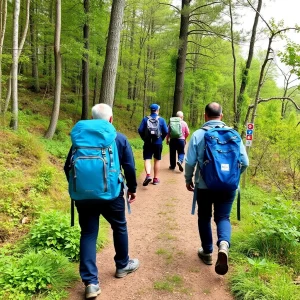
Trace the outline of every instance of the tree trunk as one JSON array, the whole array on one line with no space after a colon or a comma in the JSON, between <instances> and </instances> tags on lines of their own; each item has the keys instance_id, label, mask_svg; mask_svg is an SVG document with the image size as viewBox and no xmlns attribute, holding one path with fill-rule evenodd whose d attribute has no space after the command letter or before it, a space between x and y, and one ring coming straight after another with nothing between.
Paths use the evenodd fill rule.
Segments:
<instances>
[{"instance_id":1,"label":"tree trunk","mask_svg":"<svg viewBox=\"0 0 300 300\"><path fill-rule=\"evenodd\" d=\"M7 0L1 0L0 3L0 113L2 113L3 106L2 95L2 57L4 40L6 28L7 12Z\"/></svg>"},{"instance_id":2,"label":"tree trunk","mask_svg":"<svg viewBox=\"0 0 300 300\"><path fill-rule=\"evenodd\" d=\"M181 111L183 107L183 99L184 79L186 59L187 49L188 30L189 24L189 9L191 0L182 0L182 5L181 18L180 27L179 44L178 55L176 65L176 75L174 95L173 116L176 116L177 111Z\"/></svg>"},{"instance_id":3,"label":"tree trunk","mask_svg":"<svg viewBox=\"0 0 300 300\"><path fill-rule=\"evenodd\" d=\"M55 68L55 86L54 101L51 119L47 132L45 134L45 138L52 139L55 132L59 115L60 106L61 90L62 71L60 47L61 25L61 0L56 0L56 14L55 31L54 46Z\"/></svg>"},{"instance_id":4,"label":"tree trunk","mask_svg":"<svg viewBox=\"0 0 300 300\"><path fill-rule=\"evenodd\" d=\"M21 39L20 44L15 47L15 49L13 46L13 51L16 50L17 59L17 63L23 49L24 44L26 39L29 26L30 5L30 0L27 0L26 11L26 21L23 33ZM10 77L8 81L7 95L6 97L5 104L4 113L7 111L11 96L12 92L12 80L11 78L13 77L12 72L13 65L10 72ZM19 31L18 29L18 33L19 35ZM19 10L20 12L20 7ZM19 15L18 18L19 19ZM19 24L19 20L18 21Z\"/></svg>"},{"instance_id":5,"label":"tree trunk","mask_svg":"<svg viewBox=\"0 0 300 300\"><path fill-rule=\"evenodd\" d=\"M245 96L245 92L248 81L248 75L249 71L252 61L254 50L255 40L256 36L256 32L259 18L262 5L262 0L258 0L258 3L255 16L251 37L249 49L248 56L245 68L242 75L242 83L241 81L240 91L237 100L237 109L234 122L234 127L237 131L239 128L240 121L241 117L241 114L244 103Z\"/></svg>"},{"instance_id":6,"label":"tree trunk","mask_svg":"<svg viewBox=\"0 0 300 300\"><path fill-rule=\"evenodd\" d=\"M83 27L84 49L83 57L82 62L82 110L81 119L84 120L88 119L89 113L89 53L88 55L89 47L89 0L84 0L85 23Z\"/></svg>"},{"instance_id":7,"label":"tree trunk","mask_svg":"<svg viewBox=\"0 0 300 300\"><path fill-rule=\"evenodd\" d=\"M41 92L40 91L39 78L38 65L37 46L37 35L38 35L36 31L35 21L36 5L34 8L33 4L31 8L30 21L30 27L31 45L31 49L32 55L31 59L32 65L32 76L34 80L33 87L32 85L32 90L37 93Z\"/></svg>"},{"instance_id":8,"label":"tree trunk","mask_svg":"<svg viewBox=\"0 0 300 300\"><path fill-rule=\"evenodd\" d=\"M13 40L12 49L13 47L12 54L11 82L12 88L12 115L11 119L10 126L13 130L17 130L18 128L18 56L18 48L19 44L18 40L19 36L19 26L20 4L20 0L15 0L14 10L13 21Z\"/></svg>"},{"instance_id":9,"label":"tree trunk","mask_svg":"<svg viewBox=\"0 0 300 300\"><path fill-rule=\"evenodd\" d=\"M119 47L121 30L125 4L125 0L114 0L112 6L108 37L107 45L106 50L106 55L103 69L100 96L100 102L108 104L112 107L114 100L114 95L116 76L118 63Z\"/></svg>"}]
</instances>

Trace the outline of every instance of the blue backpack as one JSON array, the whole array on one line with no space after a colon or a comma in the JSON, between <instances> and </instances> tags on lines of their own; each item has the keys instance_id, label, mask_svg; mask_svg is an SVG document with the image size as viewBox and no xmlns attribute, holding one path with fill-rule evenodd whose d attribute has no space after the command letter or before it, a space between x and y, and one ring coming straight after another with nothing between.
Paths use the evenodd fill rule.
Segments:
<instances>
[{"instance_id":1,"label":"blue backpack","mask_svg":"<svg viewBox=\"0 0 300 300\"><path fill-rule=\"evenodd\" d=\"M237 189L239 184L241 171L241 163L240 150L241 138L237 131L229 127L203 127L202 129L206 130L204 137L205 144L203 162L202 168L200 168L201 175L208 188L214 190L232 191Z\"/></svg>"},{"instance_id":2,"label":"blue backpack","mask_svg":"<svg viewBox=\"0 0 300 300\"><path fill-rule=\"evenodd\" d=\"M71 132L72 148L71 168L69 182L69 193L72 200L84 200L88 199L99 200L112 200L118 197L120 193L123 180L116 143L115 139L117 135L116 130L112 124L105 120L96 119L98 120L83 120L76 123Z\"/></svg>"}]
</instances>

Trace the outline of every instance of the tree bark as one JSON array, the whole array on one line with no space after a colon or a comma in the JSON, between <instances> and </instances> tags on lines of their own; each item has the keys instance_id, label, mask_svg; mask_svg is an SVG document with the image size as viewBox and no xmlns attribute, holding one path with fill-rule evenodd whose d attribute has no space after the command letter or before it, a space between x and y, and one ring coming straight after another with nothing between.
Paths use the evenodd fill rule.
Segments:
<instances>
[{"instance_id":1,"label":"tree bark","mask_svg":"<svg viewBox=\"0 0 300 300\"><path fill-rule=\"evenodd\" d=\"M174 97L173 112L173 116L176 116L177 111L181 111L183 107L183 97L184 79L186 59L187 49L188 30L189 24L189 9L191 0L182 0L181 20L180 25L179 44L177 61L176 62L176 75L175 84Z\"/></svg>"},{"instance_id":2,"label":"tree bark","mask_svg":"<svg viewBox=\"0 0 300 300\"><path fill-rule=\"evenodd\" d=\"M15 0L14 10L13 21L13 41L12 48L13 46L12 55L11 80L12 100L12 114L10 123L10 127L14 130L18 130L18 56L19 58L18 52L18 48L19 44L18 40L19 36L19 26L20 4L20 0Z\"/></svg>"},{"instance_id":3,"label":"tree bark","mask_svg":"<svg viewBox=\"0 0 300 300\"><path fill-rule=\"evenodd\" d=\"M84 3L85 23L83 26L84 49L84 50L82 62L82 110L81 119L84 120L88 119L89 113L89 53L88 55L89 47L89 9L90 3L89 5L89 0L84 0Z\"/></svg>"},{"instance_id":4,"label":"tree bark","mask_svg":"<svg viewBox=\"0 0 300 300\"><path fill-rule=\"evenodd\" d=\"M30 19L29 17L30 23L30 27L31 45L31 49L32 55L31 59L32 65L32 76L34 80L34 82L32 88L34 92L38 93L40 92L39 77L38 67L37 44L37 35L35 23L35 19L36 5L35 8L32 4L31 8Z\"/></svg>"},{"instance_id":5,"label":"tree bark","mask_svg":"<svg viewBox=\"0 0 300 300\"><path fill-rule=\"evenodd\" d=\"M0 113L2 113L3 105L4 104L2 98L2 58L4 39L6 30L7 12L7 0L1 0L0 3Z\"/></svg>"},{"instance_id":6,"label":"tree bark","mask_svg":"<svg viewBox=\"0 0 300 300\"><path fill-rule=\"evenodd\" d=\"M29 26L30 5L30 0L27 0L26 11L26 21L20 44L15 47L15 49L13 46L13 51L16 50L17 60L18 62L19 60L19 58L23 49L24 44L26 39ZM12 93L12 68L13 68L12 66L10 73L10 77L8 81L7 95L6 98L5 102L4 113L7 111ZM19 33L19 28L18 30L18 35ZM20 7L19 10L20 12ZM19 20L19 15L18 18Z\"/></svg>"},{"instance_id":7,"label":"tree bark","mask_svg":"<svg viewBox=\"0 0 300 300\"><path fill-rule=\"evenodd\" d=\"M54 135L56 128L59 115L60 106L61 90L62 71L60 47L61 27L61 0L56 0L56 14L55 31L54 46L55 68L55 87L54 100L52 112L51 119L48 129L45 134L44 138L52 139Z\"/></svg>"},{"instance_id":8,"label":"tree bark","mask_svg":"<svg viewBox=\"0 0 300 300\"><path fill-rule=\"evenodd\" d=\"M113 106L114 98L115 84L117 71L119 50L120 38L123 17L125 4L125 0L114 0L112 6L108 37L107 45L106 50L106 55L103 69L100 96L100 102Z\"/></svg>"},{"instance_id":9,"label":"tree bark","mask_svg":"<svg viewBox=\"0 0 300 300\"><path fill-rule=\"evenodd\" d=\"M240 122L242 109L244 104L245 94L246 87L248 82L248 76L249 70L251 66L254 50L255 41L256 37L256 32L261 9L262 5L262 0L258 0L258 3L255 16L254 23L252 29L251 39L250 42L248 56L245 68L242 75L242 80L239 93L237 100L237 110L235 115L234 126L234 127L238 131Z\"/></svg>"}]
</instances>

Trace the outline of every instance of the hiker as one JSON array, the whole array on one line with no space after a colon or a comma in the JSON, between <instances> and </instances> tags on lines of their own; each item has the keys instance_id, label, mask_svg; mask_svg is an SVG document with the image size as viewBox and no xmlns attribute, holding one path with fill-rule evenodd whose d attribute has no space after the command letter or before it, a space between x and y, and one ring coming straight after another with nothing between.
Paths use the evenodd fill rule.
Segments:
<instances>
[{"instance_id":1,"label":"hiker","mask_svg":"<svg viewBox=\"0 0 300 300\"><path fill-rule=\"evenodd\" d=\"M170 122L168 128L168 133L166 137L166 142L169 146L170 158L170 163L169 170L175 170L176 164L176 153L177 151L178 159L177 164L181 173L184 170L182 165L184 160L185 152L185 148L186 140L189 135L189 129L187 123L183 119L183 111L178 111L175 117L170 118Z\"/></svg>"},{"instance_id":2,"label":"hiker","mask_svg":"<svg viewBox=\"0 0 300 300\"><path fill-rule=\"evenodd\" d=\"M153 156L154 158L154 171L153 184L156 185L160 183L159 177L159 173L161 157L162 149L163 145L162 144L168 132L168 128L165 119L159 116L159 112L160 106L157 104L151 104L150 107L151 115L144 117L138 129L138 132L144 142L143 151L144 166L146 174L146 176L142 186L146 186L152 181L151 172L151 162Z\"/></svg>"},{"instance_id":3,"label":"hiker","mask_svg":"<svg viewBox=\"0 0 300 300\"><path fill-rule=\"evenodd\" d=\"M96 262L96 244L99 228L99 218L101 214L110 224L113 231L115 254L114 258L116 267L115 277L121 278L138 269L139 263L139 259L129 259L128 252L128 238L127 225L125 215L125 205L123 187L116 199L106 201L92 200L81 200L75 202L79 217L79 224L81 228L80 249L80 275L82 280L85 285L85 295L86 299L96 297L101 293L98 276L98 270ZM136 201L136 187L137 187L134 158L131 147L126 137L117 131L115 140L119 161L124 173L127 182L129 203ZM112 124L113 118L112 109L108 104L100 103L92 107L92 119L98 119L105 120ZM68 181L71 173L71 160L74 153L71 148L66 161L64 168ZM79 122L95 122L91 120ZM94 178L88 178L91 182Z\"/></svg>"},{"instance_id":4,"label":"hiker","mask_svg":"<svg viewBox=\"0 0 300 300\"><path fill-rule=\"evenodd\" d=\"M209 189L208 188L200 172L204 170L208 161L203 161L205 151L205 134L219 129L218 127L224 127L226 131L225 123L221 121L223 116L221 105L213 101L205 107L205 122L202 128L195 131L192 136L189 145L185 161L185 178L187 190L194 191L198 207L198 226L200 237L202 247L198 251L198 256L206 265L212 265L213 242L211 225L212 209L214 205L214 219L217 229L217 236L218 256L215 267L216 274L225 275L228 270L228 254L230 245L231 233L230 214L233 202L235 198L238 181L235 188L229 190ZM238 133L236 131L236 137L240 142L236 148L238 157L240 157L240 163L234 161L239 174L245 170L249 164L247 153ZM221 167L229 173L230 169L229 165L225 162ZM209 169L208 177L213 172ZM195 174L194 184L192 179ZM210 130L208 128L217 128ZM227 127L227 129L234 130ZM196 170L194 175L195 166ZM239 181L239 175L237 180Z\"/></svg>"}]
</instances>

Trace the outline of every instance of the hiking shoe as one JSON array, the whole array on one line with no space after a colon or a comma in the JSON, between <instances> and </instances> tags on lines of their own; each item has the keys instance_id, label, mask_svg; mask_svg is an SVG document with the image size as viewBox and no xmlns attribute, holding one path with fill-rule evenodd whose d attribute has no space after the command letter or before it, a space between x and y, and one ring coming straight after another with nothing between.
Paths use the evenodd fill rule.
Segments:
<instances>
[{"instance_id":1,"label":"hiking shoe","mask_svg":"<svg viewBox=\"0 0 300 300\"><path fill-rule=\"evenodd\" d=\"M183 172L184 170L182 164L181 160L180 162L179 160L177 163L178 166L180 171Z\"/></svg>"},{"instance_id":2,"label":"hiking shoe","mask_svg":"<svg viewBox=\"0 0 300 300\"><path fill-rule=\"evenodd\" d=\"M176 169L171 167L172 166L169 166L169 170L175 171L174 170Z\"/></svg>"},{"instance_id":3,"label":"hiking shoe","mask_svg":"<svg viewBox=\"0 0 300 300\"><path fill-rule=\"evenodd\" d=\"M156 185L160 183L160 180L158 178L154 178L153 181L153 185Z\"/></svg>"},{"instance_id":4,"label":"hiking shoe","mask_svg":"<svg viewBox=\"0 0 300 300\"><path fill-rule=\"evenodd\" d=\"M139 268L140 264L138 259L132 259L128 262L127 266L121 269L116 269L115 277L120 278L122 278L135 271Z\"/></svg>"},{"instance_id":5,"label":"hiking shoe","mask_svg":"<svg viewBox=\"0 0 300 300\"><path fill-rule=\"evenodd\" d=\"M228 271L228 258L229 246L228 242L224 241L221 241L219 245L219 248L217 261L215 267L215 272L220 275L225 275Z\"/></svg>"},{"instance_id":6,"label":"hiking shoe","mask_svg":"<svg viewBox=\"0 0 300 300\"><path fill-rule=\"evenodd\" d=\"M147 186L152 180L151 176L146 176L146 177L143 183L143 186Z\"/></svg>"},{"instance_id":7,"label":"hiking shoe","mask_svg":"<svg viewBox=\"0 0 300 300\"><path fill-rule=\"evenodd\" d=\"M85 297L86 299L93 298L97 297L101 292L101 290L98 284L97 285L93 284L88 284L90 285L86 286L85 291Z\"/></svg>"},{"instance_id":8,"label":"hiking shoe","mask_svg":"<svg viewBox=\"0 0 300 300\"><path fill-rule=\"evenodd\" d=\"M212 254L210 253L205 253L203 249L204 248L199 248L198 253L198 257L207 265L212 265L213 261L212 263Z\"/></svg>"}]
</instances>

